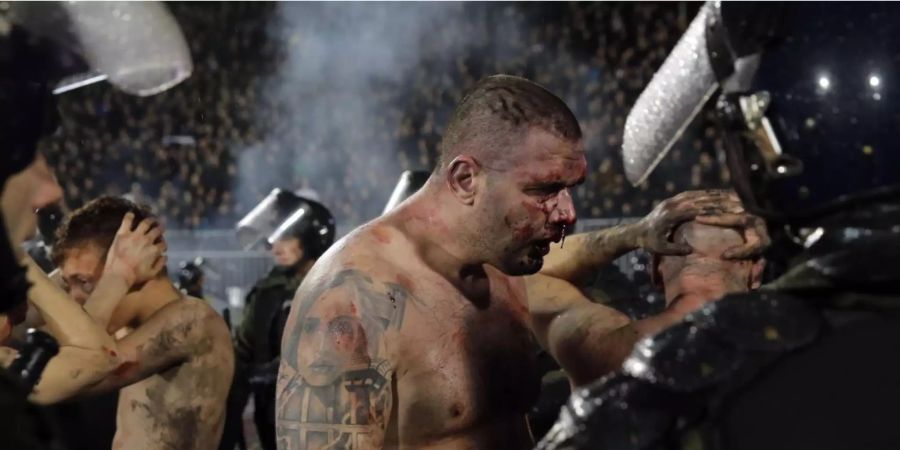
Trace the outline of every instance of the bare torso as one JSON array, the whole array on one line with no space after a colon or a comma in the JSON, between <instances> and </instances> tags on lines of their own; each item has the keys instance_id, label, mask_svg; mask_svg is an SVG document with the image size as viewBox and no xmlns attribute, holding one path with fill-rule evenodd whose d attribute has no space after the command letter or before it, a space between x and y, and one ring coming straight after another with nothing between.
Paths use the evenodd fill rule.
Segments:
<instances>
[{"instance_id":1,"label":"bare torso","mask_svg":"<svg viewBox=\"0 0 900 450\"><path fill-rule=\"evenodd\" d=\"M403 327L396 337L397 418L401 444L418 448L462 448L509 449L530 447L531 440L525 419L526 412L536 399L539 392L534 346L527 322L526 310L521 299L513 293L505 276L496 272L491 273L490 293L488 298L480 300L467 299L452 286L436 275L424 271L409 282L412 294L420 301L409 303Z\"/></svg>"},{"instance_id":2,"label":"bare torso","mask_svg":"<svg viewBox=\"0 0 900 450\"><path fill-rule=\"evenodd\" d=\"M112 448L116 450L160 450L217 449L224 425L225 406L233 371L233 355L227 329L223 324L224 331L216 329L209 332L210 349L195 356L184 362L121 389L117 412L117 429Z\"/></svg>"},{"instance_id":3,"label":"bare torso","mask_svg":"<svg viewBox=\"0 0 900 450\"><path fill-rule=\"evenodd\" d=\"M400 326L384 335L385 359L393 371L391 411L383 440L374 443L351 436L349 448L484 449L526 449L533 445L525 415L539 393L539 380L537 376L535 346L528 324L528 315L521 288L513 285L516 281L489 267L485 268L489 286L479 298L468 298L458 289L415 257L404 236L392 229L365 227L354 235L333 258L342 259L342 263L326 267L322 278L329 278L349 266L365 274L367 266L377 270L381 284L396 285L397 303L403 310ZM281 430L282 448L335 448L336 434L316 442L313 431L324 430L336 422L341 433L366 432L365 427L351 427L347 423L365 421L346 416L317 414L339 403L332 394L322 395L321 388L307 388L293 369L282 364L283 379L279 386L280 426L297 427L304 431L296 435ZM292 311L288 329L299 321ZM332 392L351 390L345 383L345 389L332 388Z\"/></svg>"}]
</instances>

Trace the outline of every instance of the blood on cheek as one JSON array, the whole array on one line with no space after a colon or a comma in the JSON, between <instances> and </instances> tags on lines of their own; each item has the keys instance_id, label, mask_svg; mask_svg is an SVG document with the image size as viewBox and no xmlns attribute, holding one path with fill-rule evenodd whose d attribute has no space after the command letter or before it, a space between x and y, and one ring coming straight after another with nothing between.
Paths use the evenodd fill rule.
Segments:
<instances>
[{"instance_id":1,"label":"blood on cheek","mask_svg":"<svg viewBox=\"0 0 900 450\"><path fill-rule=\"evenodd\" d=\"M521 201L521 205L526 214L524 217L518 219L512 218L508 215L504 218L504 222L512 231L514 239L518 241L524 241L532 239L536 229L531 225L538 222L544 223L549 214L546 203L533 200Z\"/></svg>"}]
</instances>

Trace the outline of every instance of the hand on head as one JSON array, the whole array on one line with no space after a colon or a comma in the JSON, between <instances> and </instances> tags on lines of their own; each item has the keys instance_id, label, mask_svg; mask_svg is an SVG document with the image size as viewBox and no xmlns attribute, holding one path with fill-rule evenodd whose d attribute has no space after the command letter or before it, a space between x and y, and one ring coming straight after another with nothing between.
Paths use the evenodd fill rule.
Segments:
<instances>
[{"instance_id":1,"label":"hand on head","mask_svg":"<svg viewBox=\"0 0 900 450\"><path fill-rule=\"evenodd\" d=\"M104 273L112 273L122 276L130 286L143 283L157 276L165 266L166 262L165 252L167 248L162 236L164 229L155 219L145 219L135 227L133 227L134 213L128 212L124 217L107 254Z\"/></svg>"},{"instance_id":2,"label":"hand on head","mask_svg":"<svg viewBox=\"0 0 900 450\"><path fill-rule=\"evenodd\" d=\"M718 299L730 293L746 292L760 286L764 261L758 257L749 257L742 259L730 259L725 256L737 248L747 247L748 233L743 230L715 225L708 225L695 220L681 224L673 232L671 239L673 244L690 247L691 251L688 255L654 255L652 276L657 284L664 289L667 304L682 298L691 298L692 308L697 307L707 301Z\"/></svg>"},{"instance_id":3,"label":"hand on head","mask_svg":"<svg viewBox=\"0 0 900 450\"><path fill-rule=\"evenodd\" d=\"M723 251L721 256L726 259L744 259L760 255L770 242L765 224L761 219L746 212L734 191L722 190L704 190L702 191L686 191L660 203L645 217L638 222L636 226L638 233L637 241L639 246L655 254L666 255L685 255L692 252L691 245L671 239L677 227L687 222L692 221L703 224L736 229L740 229L744 237L743 242Z\"/></svg>"}]
</instances>

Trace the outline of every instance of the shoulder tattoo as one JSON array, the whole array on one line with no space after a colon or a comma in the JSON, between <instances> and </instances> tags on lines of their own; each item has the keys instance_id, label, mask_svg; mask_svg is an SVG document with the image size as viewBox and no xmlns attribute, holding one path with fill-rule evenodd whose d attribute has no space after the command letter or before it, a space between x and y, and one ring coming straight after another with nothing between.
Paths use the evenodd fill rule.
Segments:
<instances>
[{"instance_id":1,"label":"shoulder tattoo","mask_svg":"<svg viewBox=\"0 0 900 450\"><path fill-rule=\"evenodd\" d=\"M376 281L361 271L349 269L315 285L300 287L293 306L298 309L285 328L277 391L277 431L280 449L365 448L378 444L383 438L392 405L393 368L384 354L384 337L387 332L401 329L407 303L418 301L407 289L398 283Z\"/></svg>"}]
</instances>

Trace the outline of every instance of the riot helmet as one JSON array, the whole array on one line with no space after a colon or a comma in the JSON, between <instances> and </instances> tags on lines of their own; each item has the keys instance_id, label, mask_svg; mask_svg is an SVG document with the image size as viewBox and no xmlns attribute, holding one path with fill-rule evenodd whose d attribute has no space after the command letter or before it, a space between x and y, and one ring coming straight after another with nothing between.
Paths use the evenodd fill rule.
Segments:
<instances>
[{"instance_id":1,"label":"riot helmet","mask_svg":"<svg viewBox=\"0 0 900 450\"><path fill-rule=\"evenodd\" d=\"M322 204L312 199L301 197L289 191L275 188L252 210L237 223L238 239L245 250L249 250L262 244L270 246L277 240L289 237L298 238L303 244L305 256L316 260L334 243L336 231L335 221L330 211Z\"/></svg>"},{"instance_id":2,"label":"riot helmet","mask_svg":"<svg viewBox=\"0 0 900 450\"><path fill-rule=\"evenodd\" d=\"M54 96L98 81L107 80L116 87L130 94L144 96L156 94L174 86L191 75L192 65L187 45L177 23L165 7L160 2L0 2L0 109L3 119L0 123L0 144L8 162L4 167L5 177L24 169L32 160L38 140L54 131L58 124Z\"/></svg>"},{"instance_id":3,"label":"riot helmet","mask_svg":"<svg viewBox=\"0 0 900 450\"><path fill-rule=\"evenodd\" d=\"M900 72L900 6L889 3L805 3L707 2L640 97L628 117L622 148L627 177L634 185L644 180L705 103L714 96L733 184L747 209L773 223L806 224L839 210L881 198L900 198L900 152L895 150L900 105L894 91Z\"/></svg>"},{"instance_id":4,"label":"riot helmet","mask_svg":"<svg viewBox=\"0 0 900 450\"><path fill-rule=\"evenodd\" d=\"M206 261L202 258L198 257L191 261L182 261L179 265L179 269L177 275L176 287L182 292L188 295L198 298L203 298L203 290L204 272L203 267Z\"/></svg>"}]
</instances>

